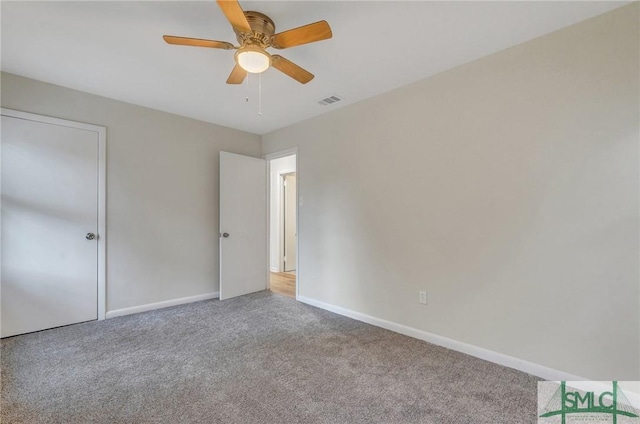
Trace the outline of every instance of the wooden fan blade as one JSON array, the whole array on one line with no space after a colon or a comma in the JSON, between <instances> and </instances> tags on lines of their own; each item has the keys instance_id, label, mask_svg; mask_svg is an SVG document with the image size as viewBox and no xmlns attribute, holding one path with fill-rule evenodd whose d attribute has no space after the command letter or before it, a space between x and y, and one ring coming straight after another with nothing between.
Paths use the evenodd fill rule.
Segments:
<instances>
[{"instance_id":1,"label":"wooden fan blade","mask_svg":"<svg viewBox=\"0 0 640 424\"><path fill-rule=\"evenodd\" d=\"M324 20L296 28L276 34L271 37L271 46L278 49L283 49L322 40L328 39L332 37L332 32L328 23Z\"/></svg>"},{"instance_id":2,"label":"wooden fan blade","mask_svg":"<svg viewBox=\"0 0 640 424\"><path fill-rule=\"evenodd\" d=\"M233 27L242 32L252 32L251 28L241 7L237 0L217 0L217 3L226 17Z\"/></svg>"},{"instance_id":3,"label":"wooden fan blade","mask_svg":"<svg viewBox=\"0 0 640 424\"><path fill-rule=\"evenodd\" d=\"M228 84L241 84L244 80L247 74L247 72L237 64L236 64L228 78L226 82Z\"/></svg>"},{"instance_id":4,"label":"wooden fan blade","mask_svg":"<svg viewBox=\"0 0 640 424\"><path fill-rule=\"evenodd\" d=\"M180 45L224 49L228 50L235 48L233 44L227 42L211 40L183 37L164 35L163 38L167 44Z\"/></svg>"},{"instance_id":5,"label":"wooden fan blade","mask_svg":"<svg viewBox=\"0 0 640 424\"><path fill-rule=\"evenodd\" d=\"M277 55L272 55L272 66L287 75L301 83L306 84L314 78L314 75L297 65L281 56Z\"/></svg>"}]
</instances>

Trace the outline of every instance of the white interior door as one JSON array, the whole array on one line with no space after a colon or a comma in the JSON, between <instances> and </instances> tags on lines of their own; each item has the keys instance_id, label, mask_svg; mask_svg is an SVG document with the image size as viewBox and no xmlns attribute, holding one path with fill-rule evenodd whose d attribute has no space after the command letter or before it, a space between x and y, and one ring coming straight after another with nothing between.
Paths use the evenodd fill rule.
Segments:
<instances>
[{"instance_id":1,"label":"white interior door","mask_svg":"<svg viewBox=\"0 0 640 424\"><path fill-rule=\"evenodd\" d=\"M98 234L98 132L6 116L2 116L1 211L1 295L1 336L5 337L90 320L98 319L98 254L97 239L87 239L88 233Z\"/></svg>"},{"instance_id":2,"label":"white interior door","mask_svg":"<svg viewBox=\"0 0 640 424\"><path fill-rule=\"evenodd\" d=\"M221 151L220 156L220 300L226 299L267 289L267 240L266 189L267 177L265 160Z\"/></svg>"},{"instance_id":3,"label":"white interior door","mask_svg":"<svg viewBox=\"0 0 640 424\"><path fill-rule=\"evenodd\" d=\"M284 208L283 206L284 215L284 271L294 271L296 268L296 244L297 240L296 217L296 193L297 187L295 174L289 174L284 176Z\"/></svg>"}]
</instances>

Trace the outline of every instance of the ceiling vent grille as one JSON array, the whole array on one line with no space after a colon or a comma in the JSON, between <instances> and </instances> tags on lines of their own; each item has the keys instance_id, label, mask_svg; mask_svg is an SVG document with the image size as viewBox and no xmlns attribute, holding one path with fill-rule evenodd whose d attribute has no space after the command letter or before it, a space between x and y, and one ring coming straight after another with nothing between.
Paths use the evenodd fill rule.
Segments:
<instances>
[{"instance_id":1,"label":"ceiling vent grille","mask_svg":"<svg viewBox=\"0 0 640 424\"><path fill-rule=\"evenodd\" d=\"M336 95L333 95L331 96L318 101L319 104L324 106L336 103L344 100L344 99Z\"/></svg>"}]
</instances>

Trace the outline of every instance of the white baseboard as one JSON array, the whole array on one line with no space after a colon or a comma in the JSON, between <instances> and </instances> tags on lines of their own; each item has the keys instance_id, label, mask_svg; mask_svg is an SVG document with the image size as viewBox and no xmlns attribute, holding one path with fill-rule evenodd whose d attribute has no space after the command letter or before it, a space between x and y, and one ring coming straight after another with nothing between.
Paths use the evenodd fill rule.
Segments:
<instances>
[{"instance_id":1,"label":"white baseboard","mask_svg":"<svg viewBox=\"0 0 640 424\"><path fill-rule=\"evenodd\" d=\"M106 314L106 319L127 315L163 308L173 306L215 298L219 298L219 292L215 292L209 293L175 299L154 303L125 308L109 311Z\"/></svg>"},{"instance_id":2,"label":"white baseboard","mask_svg":"<svg viewBox=\"0 0 640 424\"><path fill-rule=\"evenodd\" d=\"M486 349L448 338L393 322L378 318L302 296L298 296L297 300L304 303L341 315L379 327L418 339L491 362L514 369L551 381L584 381L589 379L516 358Z\"/></svg>"},{"instance_id":3,"label":"white baseboard","mask_svg":"<svg viewBox=\"0 0 640 424\"><path fill-rule=\"evenodd\" d=\"M279 268L277 267L271 267L270 270L272 272L279 272Z\"/></svg>"}]
</instances>

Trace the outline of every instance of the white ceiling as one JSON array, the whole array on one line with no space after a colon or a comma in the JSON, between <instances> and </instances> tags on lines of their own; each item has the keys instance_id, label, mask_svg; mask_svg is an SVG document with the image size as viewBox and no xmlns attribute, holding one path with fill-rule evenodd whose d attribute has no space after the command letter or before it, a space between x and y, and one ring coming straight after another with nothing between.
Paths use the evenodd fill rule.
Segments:
<instances>
[{"instance_id":1,"label":"white ceiling","mask_svg":"<svg viewBox=\"0 0 640 424\"><path fill-rule=\"evenodd\" d=\"M240 1L244 10L255 10L267 14L276 22L276 32L324 19L328 21L334 31L332 39L277 52L315 74L315 79L304 86L272 68L262 75L262 117L257 114L257 76L251 76L250 87L226 85L225 81L233 66L233 51L166 45L161 37L166 34L236 42L235 34L214 1L138 1L85 1L57 2L1 1L1 67L4 71L136 104L259 134L265 133L396 88L619 7L627 2L542 1L538 2L388 1L288 1ZM336 93L346 99L338 105L320 106L316 101Z\"/></svg>"}]
</instances>

